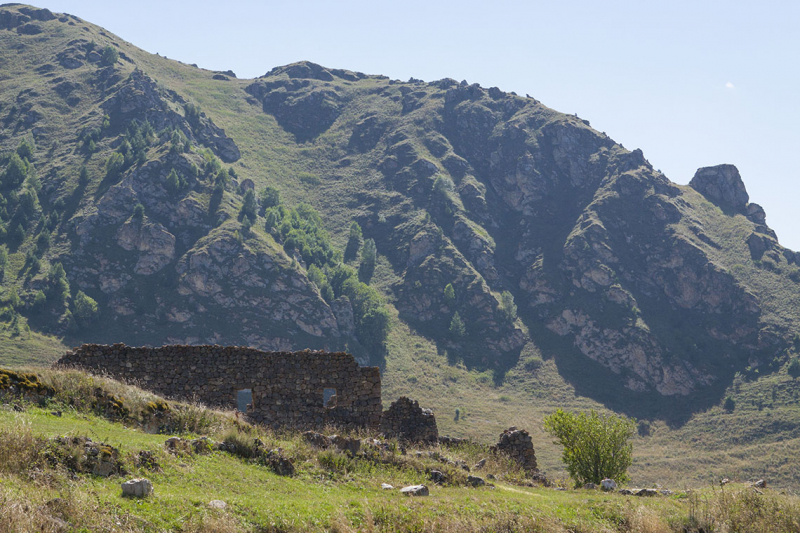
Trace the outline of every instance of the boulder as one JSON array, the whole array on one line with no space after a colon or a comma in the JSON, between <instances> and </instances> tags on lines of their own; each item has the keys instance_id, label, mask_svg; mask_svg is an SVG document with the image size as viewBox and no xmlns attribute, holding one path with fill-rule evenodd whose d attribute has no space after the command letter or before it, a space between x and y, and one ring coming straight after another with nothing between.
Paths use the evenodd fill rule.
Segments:
<instances>
[{"instance_id":1,"label":"boulder","mask_svg":"<svg viewBox=\"0 0 800 533\"><path fill-rule=\"evenodd\" d=\"M761 479L752 484L754 487L759 488L766 488L767 486L767 484L765 480L763 479Z\"/></svg>"},{"instance_id":2,"label":"boulder","mask_svg":"<svg viewBox=\"0 0 800 533\"><path fill-rule=\"evenodd\" d=\"M414 485L405 487L400 490L401 493L407 496L429 496L429 490L427 486L423 485Z\"/></svg>"},{"instance_id":3,"label":"boulder","mask_svg":"<svg viewBox=\"0 0 800 533\"><path fill-rule=\"evenodd\" d=\"M740 212L744 213L749 200L749 196L738 170L734 165L724 164L716 166L699 168L689 185L713 203L722 207L732 208Z\"/></svg>"},{"instance_id":4,"label":"boulder","mask_svg":"<svg viewBox=\"0 0 800 533\"><path fill-rule=\"evenodd\" d=\"M145 478L136 478L127 481L121 484L123 496L136 497L145 497L149 495L153 492L153 487L151 482Z\"/></svg>"},{"instance_id":5,"label":"boulder","mask_svg":"<svg viewBox=\"0 0 800 533\"><path fill-rule=\"evenodd\" d=\"M384 483L383 483L381 485L381 489L384 490L391 490L395 488L390 484Z\"/></svg>"},{"instance_id":6,"label":"boulder","mask_svg":"<svg viewBox=\"0 0 800 533\"><path fill-rule=\"evenodd\" d=\"M281 448L269 451L265 456L267 463L274 473L281 476L293 476L295 473L295 469L291 460L283 454Z\"/></svg>"},{"instance_id":7,"label":"boulder","mask_svg":"<svg viewBox=\"0 0 800 533\"><path fill-rule=\"evenodd\" d=\"M486 483L484 479L480 477L471 475L467 477L467 483L473 487L484 486Z\"/></svg>"},{"instance_id":8,"label":"boulder","mask_svg":"<svg viewBox=\"0 0 800 533\"><path fill-rule=\"evenodd\" d=\"M597 485L593 483L588 483L584 485L583 488L587 490L595 490L597 489Z\"/></svg>"},{"instance_id":9,"label":"boulder","mask_svg":"<svg viewBox=\"0 0 800 533\"><path fill-rule=\"evenodd\" d=\"M648 497L657 496L659 493L659 491L655 489L645 488L641 489L640 489L633 492L634 495L642 497Z\"/></svg>"},{"instance_id":10,"label":"boulder","mask_svg":"<svg viewBox=\"0 0 800 533\"><path fill-rule=\"evenodd\" d=\"M333 435L327 438L339 451L348 452L354 456L359 451L361 444L360 439L353 437L348 437L337 435Z\"/></svg>"},{"instance_id":11,"label":"boulder","mask_svg":"<svg viewBox=\"0 0 800 533\"><path fill-rule=\"evenodd\" d=\"M485 465L487 460L488 459L484 458L480 460L474 465L474 468L477 470L482 469Z\"/></svg>"},{"instance_id":12,"label":"boulder","mask_svg":"<svg viewBox=\"0 0 800 533\"><path fill-rule=\"evenodd\" d=\"M442 472L438 470L431 470L429 473L432 482L439 484L446 483L447 479L446 475Z\"/></svg>"},{"instance_id":13,"label":"boulder","mask_svg":"<svg viewBox=\"0 0 800 533\"><path fill-rule=\"evenodd\" d=\"M617 486L616 482L612 479L608 478L606 478L601 481L601 486L602 490L607 491L612 491L616 490Z\"/></svg>"}]
</instances>

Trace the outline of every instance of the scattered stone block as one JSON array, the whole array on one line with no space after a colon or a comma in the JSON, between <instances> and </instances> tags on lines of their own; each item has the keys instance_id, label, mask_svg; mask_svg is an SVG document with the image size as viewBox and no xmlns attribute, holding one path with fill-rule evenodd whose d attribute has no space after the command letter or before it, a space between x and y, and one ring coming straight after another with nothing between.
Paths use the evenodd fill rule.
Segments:
<instances>
[{"instance_id":1,"label":"scattered stone block","mask_svg":"<svg viewBox=\"0 0 800 533\"><path fill-rule=\"evenodd\" d=\"M615 481L614 480L609 478L606 478L601 481L601 486L602 490L607 491L613 491L617 489L617 485Z\"/></svg>"},{"instance_id":2,"label":"scattered stone block","mask_svg":"<svg viewBox=\"0 0 800 533\"><path fill-rule=\"evenodd\" d=\"M467 483L473 487L484 486L486 483L484 479L480 477L471 475L467 477Z\"/></svg>"},{"instance_id":3,"label":"scattered stone block","mask_svg":"<svg viewBox=\"0 0 800 533\"><path fill-rule=\"evenodd\" d=\"M445 483L447 480L447 476L442 472L438 470L431 470L429 473L431 479L434 483L439 484Z\"/></svg>"},{"instance_id":4,"label":"scattered stone block","mask_svg":"<svg viewBox=\"0 0 800 533\"><path fill-rule=\"evenodd\" d=\"M429 496L429 490L427 486L423 485L414 485L405 487L400 490L401 493L407 496Z\"/></svg>"},{"instance_id":5,"label":"scattered stone block","mask_svg":"<svg viewBox=\"0 0 800 533\"><path fill-rule=\"evenodd\" d=\"M121 484L123 496L136 497L145 497L149 495L153 492L153 487L151 482L145 478L136 478L127 481Z\"/></svg>"}]
</instances>

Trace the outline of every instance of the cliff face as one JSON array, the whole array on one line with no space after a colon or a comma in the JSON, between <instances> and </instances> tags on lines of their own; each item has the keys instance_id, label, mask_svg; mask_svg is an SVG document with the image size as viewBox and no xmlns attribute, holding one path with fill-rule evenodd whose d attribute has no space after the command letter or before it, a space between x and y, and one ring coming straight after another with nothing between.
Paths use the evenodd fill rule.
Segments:
<instances>
[{"instance_id":1,"label":"cliff face","mask_svg":"<svg viewBox=\"0 0 800 533\"><path fill-rule=\"evenodd\" d=\"M33 211L25 219L9 202L4 220L9 232L22 219L25 238L10 251L23 254L34 246L41 217L52 233L40 273L7 277L28 300L47 283L45 266L60 261L70 282L99 303L98 321L74 335L81 340L157 344L165 342L248 344L264 349L343 347L355 344L354 303L346 297L330 300L309 276L309 265L274 240L261 209L249 233L240 214L248 188L277 187L289 203L312 203L342 250L353 220L375 241L378 258L375 272L344 254L363 280L380 289L403 323L437 342L442 352L471 366L504 370L514 365L525 343L560 346L611 371L616 386L668 396L689 395L721 382L738 369L774 359L798 330L798 254L780 247L759 205L750 203L741 177L732 165L700 169L689 187L675 185L651 166L639 150L629 151L577 117L558 113L535 100L454 80L402 82L303 62L274 69L257 80L239 80L151 56L76 18L64 16L36 22L47 45L20 30L25 14L15 7L4 7L0 40L5 76L21 80L3 85L0 144L10 151L25 137L35 140L34 162L41 187ZM119 50L120 62L102 66L97 50L107 44ZM143 146L137 145L135 125L147 122L154 132ZM111 172L106 162L114 152L126 154L123 167ZM232 170L222 185L214 177L219 160ZM40 327L57 331L54 318L39 318ZM89 168L89 179L78 179L80 164ZM180 182L168 182L174 170Z\"/></svg>"}]
</instances>

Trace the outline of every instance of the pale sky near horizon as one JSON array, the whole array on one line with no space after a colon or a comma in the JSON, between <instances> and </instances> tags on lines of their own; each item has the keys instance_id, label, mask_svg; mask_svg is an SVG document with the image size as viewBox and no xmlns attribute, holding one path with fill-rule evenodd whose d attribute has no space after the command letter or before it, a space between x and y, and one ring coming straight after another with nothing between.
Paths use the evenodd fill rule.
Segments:
<instances>
[{"instance_id":1,"label":"pale sky near horizon","mask_svg":"<svg viewBox=\"0 0 800 533\"><path fill-rule=\"evenodd\" d=\"M687 184L698 167L727 163L738 166L753 202L761 204L782 245L800 251L800 165L795 159L800 150L800 1L595 1L437 1L371 2L364 0L271 2L241 1L177 1L39 0L36 6L77 15L148 51L213 70L232 70L240 77L256 77L277 66L301 60L404 80L413 77L428 81L448 77L529 95L562 112L575 113L628 148L641 148L649 161L676 183Z\"/></svg>"}]
</instances>

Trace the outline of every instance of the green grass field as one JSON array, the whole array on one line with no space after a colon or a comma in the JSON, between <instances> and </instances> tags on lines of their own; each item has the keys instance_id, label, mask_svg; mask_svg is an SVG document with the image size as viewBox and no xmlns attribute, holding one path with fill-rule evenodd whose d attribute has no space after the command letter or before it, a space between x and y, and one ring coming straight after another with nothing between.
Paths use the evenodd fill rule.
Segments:
<instances>
[{"instance_id":1,"label":"green grass field","mask_svg":"<svg viewBox=\"0 0 800 533\"><path fill-rule=\"evenodd\" d=\"M214 438L262 439L268 448L279 448L294 461L296 475L281 478L264 466L219 450L203 455L190 453L172 454L164 450L165 435L144 433L131 418L125 424L111 421L92 410L63 403L67 398L74 398L87 386L99 386L119 396L134 412L146 402L156 399L152 395L102 379L90 379L76 373L44 372L43 382L56 386L56 397L40 406L6 397L0 408L0 527L5 531L234 532L355 531L431 531L454 532L480 531L599 532L741 531L795 531L799 524L798 500L766 489L759 491L739 484L647 498L597 492L526 486L518 470L493 455L480 475L496 475L491 487L466 487L463 472L446 468L426 453L431 451L472 464L488 452L477 446L435 449L411 446L404 456L397 451L386 452L379 461L359 453L353 458L342 452L318 450L306 444L297 432L272 433L235 425L232 415L195 409L193 416L206 419L205 433ZM42 461L42 440L62 435L83 436L118 448L129 474L105 478L72 473L62 465ZM154 494L143 499L121 497L120 481L134 477L146 477L154 483ZM408 498L393 490L382 490L382 482L398 487L422 482L430 486L430 497ZM155 471L134 465L134 456L143 450L150 451L160 467ZM426 470L442 468L451 479L445 486L431 485ZM228 505L224 510L209 508L210 500L223 500ZM11 409L12 403L24 408L23 413Z\"/></svg>"}]
</instances>

